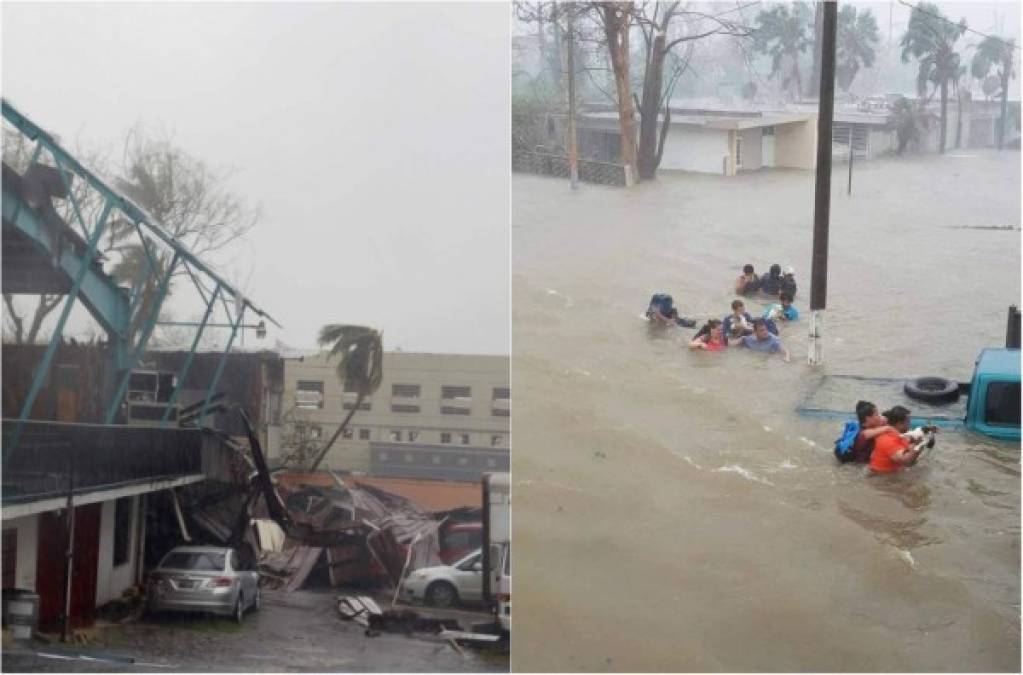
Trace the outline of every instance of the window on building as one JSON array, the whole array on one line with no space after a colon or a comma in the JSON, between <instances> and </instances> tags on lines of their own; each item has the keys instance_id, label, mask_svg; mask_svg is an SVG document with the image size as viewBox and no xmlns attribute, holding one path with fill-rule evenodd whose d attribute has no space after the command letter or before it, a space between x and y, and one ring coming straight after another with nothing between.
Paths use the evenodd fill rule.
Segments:
<instances>
[{"instance_id":1,"label":"window on building","mask_svg":"<svg viewBox=\"0 0 1023 675\"><path fill-rule=\"evenodd\" d=\"M462 445L469 445L470 443L470 435L466 433L462 433L464 434L460 434L460 441Z\"/></svg>"},{"instance_id":2,"label":"window on building","mask_svg":"<svg viewBox=\"0 0 1023 675\"><path fill-rule=\"evenodd\" d=\"M342 406L346 410L350 410L354 408L358 393L357 389L353 384L345 383L343 387L344 396ZM371 401L368 396L359 406L358 410L367 411L371 410Z\"/></svg>"},{"instance_id":3,"label":"window on building","mask_svg":"<svg viewBox=\"0 0 1023 675\"><path fill-rule=\"evenodd\" d=\"M510 417L510 410L506 409L494 408L492 411L492 416L499 417Z\"/></svg>"},{"instance_id":4,"label":"window on building","mask_svg":"<svg viewBox=\"0 0 1023 675\"><path fill-rule=\"evenodd\" d=\"M775 136L775 128L772 126L766 126L768 127L763 127L762 132L762 136Z\"/></svg>"},{"instance_id":5,"label":"window on building","mask_svg":"<svg viewBox=\"0 0 1023 675\"><path fill-rule=\"evenodd\" d=\"M350 440L354 438L354 430L350 428L347 428L343 430L341 435L343 439Z\"/></svg>"},{"instance_id":6,"label":"window on building","mask_svg":"<svg viewBox=\"0 0 1023 675\"><path fill-rule=\"evenodd\" d=\"M441 406L441 413L447 415L470 415L472 410L468 407L456 406Z\"/></svg>"},{"instance_id":7,"label":"window on building","mask_svg":"<svg viewBox=\"0 0 1023 675\"><path fill-rule=\"evenodd\" d=\"M115 502L113 566L119 566L128 562L130 552L132 517L132 497L120 497Z\"/></svg>"},{"instance_id":8,"label":"window on building","mask_svg":"<svg viewBox=\"0 0 1023 675\"><path fill-rule=\"evenodd\" d=\"M503 435L499 434L491 434L491 447L498 447L502 445L503 441Z\"/></svg>"},{"instance_id":9,"label":"window on building","mask_svg":"<svg viewBox=\"0 0 1023 675\"><path fill-rule=\"evenodd\" d=\"M322 428L320 425L308 424L305 429L307 438L313 440L317 440L322 438Z\"/></svg>"},{"instance_id":10,"label":"window on building","mask_svg":"<svg viewBox=\"0 0 1023 675\"><path fill-rule=\"evenodd\" d=\"M993 382L988 385L985 406L985 420L987 424L1019 426L1020 420L1021 389L1019 382Z\"/></svg>"},{"instance_id":11,"label":"window on building","mask_svg":"<svg viewBox=\"0 0 1023 675\"><path fill-rule=\"evenodd\" d=\"M296 385L296 406L301 409L322 409L324 406L324 381L299 380Z\"/></svg>"},{"instance_id":12,"label":"window on building","mask_svg":"<svg viewBox=\"0 0 1023 675\"><path fill-rule=\"evenodd\" d=\"M370 429L359 429L358 435L360 440L370 440Z\"/></svg>"},{"instance_id":13,"label":"window on building","mask_svg":"<svg viewBox=\"0 0 1023 675\"><path fill-rule=\"evenodd\" d=\"M392 404L391 407L391 411L397 413L420 413L420 405Z\"/></svg>"},{"instance_id":14,"label":"window on building","mask_svg":"<svg viewBox=\"0 0 1023 675\"><path fill-rule=\"evenodd\" d=\"M510 387L494 387L493 392L492 399L510 399Z\"/></svg>"},{"instance_id":15,"label":"window on building","mask_svg":"<svg viewBox=\"0 0 1023 675\"><path fill-rule=\"evenodd\" d=\"M411 430L407 432L407 438L409 442L415 442L419 438L420 432L415 430Z\"/></svg>"},{"instance_id":16,"label":"window on building","mask_svg":"<svg viewBox=\"0 0 1023 675\"><path fill-rule=\"evenodd\" d=\"M450 444L452 441L452 434L449 432L440 432L440 442L443 444Z\"/></svg>"},{"instance_id":17,"label":"window on building","mask_svg":"<svg viewBox=\"0 0 1023 675\"><path fill-rule=\"evenodd\" d=\"M461 386L443 385L441 389L442 399L466 398L471 397L471 387L467 386Z\"/></svg>"},{"instance_id":18,"label":"window on building","mask_svg":"<svg viewBox=\"0 0 1023 675\"><path fill-rule=\"evenodd\" d=\"M402 442L402 432L398 430L390 430L390 440L393 442Z\"/></svg>"},{"instance_id":19,"label":"window on building","mask_svg":"<svg viewBox=\"0 0 1023 675\"><path fill-rule=\"evenodd\" d=\"M419 398L421 389L420 385L416 384L392 384L392 396L412 398Z\"/></svg>"}]
</instances>

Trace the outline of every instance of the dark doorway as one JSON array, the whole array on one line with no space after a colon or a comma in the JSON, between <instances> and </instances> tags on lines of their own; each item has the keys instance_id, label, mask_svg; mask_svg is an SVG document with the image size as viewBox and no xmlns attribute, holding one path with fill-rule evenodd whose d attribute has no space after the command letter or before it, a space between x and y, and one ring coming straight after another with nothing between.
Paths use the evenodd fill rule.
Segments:
<instances>
[{"instance_id":1,"label":"dark doorway","mask_svg":"<svg viewBox=\"0 0 1023 675\"><path fill-rule=\"evenodd\" d=\"M40 515L36 589L40 597L39 620L40 628L44 630L58 629L64 600L66 529L66 520L63 513L49 512ZM71 608L72 622L77 625L90 621L94 612L97 586L98 556L102 504L98 503L76 507Z\"/></svg>"}]
</instances>

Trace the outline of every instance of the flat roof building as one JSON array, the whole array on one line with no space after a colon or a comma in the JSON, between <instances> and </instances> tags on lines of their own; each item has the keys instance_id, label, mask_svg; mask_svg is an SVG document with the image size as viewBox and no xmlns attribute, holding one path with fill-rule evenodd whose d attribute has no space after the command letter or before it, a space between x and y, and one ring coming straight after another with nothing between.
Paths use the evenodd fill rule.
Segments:
<instances>
[{"instance_id":1,"label":"flat roof building","mask_svg":"<svg viewBox=\"0 0 1023 675\"><path fill-rule=\"evenodd\" d=\"M509 470L510 428L510 361L508 356L385 352L383 360L383 380L377 392L363 401L346 429L319 467L360 472L375 476L476 481L484 472ZM281 438L270 446L276 456L294 466L305 464L322 449L357 402L357 392L346 389L336 375L337 360L328 361L326 351L314 355L285 361Z\"/></svg>"}]
</instances>

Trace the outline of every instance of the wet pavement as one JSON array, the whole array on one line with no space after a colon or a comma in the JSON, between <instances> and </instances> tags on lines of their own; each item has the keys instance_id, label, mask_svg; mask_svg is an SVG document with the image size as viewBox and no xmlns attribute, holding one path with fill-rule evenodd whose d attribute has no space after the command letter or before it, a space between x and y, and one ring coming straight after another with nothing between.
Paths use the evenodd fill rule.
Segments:
<instances>
[{"instance_id":1,"label":"wet pavement","mask_svg":"<svg viewBox=\"0 0 1023 675\"><path fill-rule=\"evenodd\" d=\"M462 654L437 637L424 634L409 636L387 633L367 638L363 626L340 619L336 607L336 590L264 593L262 610L248 613L240 626L227 619L173 614L159 615L136 622L90 629L88 646L34 643L31 649L20 647L3 650L3 672L432 672L506 672L510 669L507 651L478 651L464 646ZM487 615L471 612L449 612L444 615L456 617L467 630L473 622L483 622Z\"/></svg>"}]
</instances>

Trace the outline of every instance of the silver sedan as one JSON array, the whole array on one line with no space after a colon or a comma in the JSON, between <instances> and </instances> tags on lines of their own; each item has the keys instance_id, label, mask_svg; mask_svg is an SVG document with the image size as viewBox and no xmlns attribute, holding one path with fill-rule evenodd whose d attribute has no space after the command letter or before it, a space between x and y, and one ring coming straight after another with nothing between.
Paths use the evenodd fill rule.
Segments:
<instances>
[{"instance_id":1,"label":"silver sedan","mask_svg":"<svg viewBox=\"0 0 1023 675\"><path fill-rule=\"evenodd\" d=\"M234 617L240 624L246 609L259 610L261 600L257 573L241 564L237 552L230 548L195 546L174 547L150 575L148 587L148 609L152 611L166 611L205 612Z\"/></svg>"}]
</instances>

